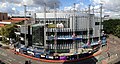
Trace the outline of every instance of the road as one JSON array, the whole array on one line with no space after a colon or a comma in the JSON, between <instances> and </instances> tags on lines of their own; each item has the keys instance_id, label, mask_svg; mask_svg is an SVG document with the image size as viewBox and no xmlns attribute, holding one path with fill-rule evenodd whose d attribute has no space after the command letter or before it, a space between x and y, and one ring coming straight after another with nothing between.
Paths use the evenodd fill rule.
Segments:
<instances>
[{"instance_id":1,"label":"road","mask_svg":"<svg viewBox=\"0 0 120 64\"><path fill-rule=\"evenodd\" d=\"M102 61L105 61L105 63L110 64L120 64L120 63L117 62L120 62L120 38L118 38L112 35L109 35L109 38L107 39L109 44L108 43L109 49L107 52L103 52L102 54L97 57L98 61L98 63L96 64L102 64ZM109 56L110 54L110 58Z\"/></svg>"},{"instance_id":2,"label":"road","mask_svg":"<svg viewBox=\"0 0 120 64\"><path fill-rule=\"evenodd\" d=\"M117 64L116 63L120 64L120 63L118 63L120 60L120 38L118 38L112 35L109 36L110 43L109 47L110 45L110 50L109 51L111 55L112 57L112 55L116 55L116 57L112 58L111 57L111 62L109 63L113 64ZM113 60L114 59L116 60Z\"/></svg>"}]
</instances>

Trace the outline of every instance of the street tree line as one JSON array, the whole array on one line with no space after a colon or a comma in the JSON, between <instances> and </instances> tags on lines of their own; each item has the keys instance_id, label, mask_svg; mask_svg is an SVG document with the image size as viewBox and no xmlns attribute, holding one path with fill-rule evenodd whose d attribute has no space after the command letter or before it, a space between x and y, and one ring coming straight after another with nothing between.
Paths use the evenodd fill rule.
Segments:
<instances>
[{"instance_id":1,"label":"street tree line","mask_svg":"<svg viewBox=\"0 0 120 64\"><path fill-rule=\"evenodd\" d=\"M10 25L6 25L2 27L0 27L0 34L2 37L2 43L9 43L10 38L13 39L17 38L16 37L15 33L16 29L16 25L14 24L8 24Z\"/></svg>"},{"instance_id":2,"label":"street tree line","mask_svg":"<svg viewBox=\"0 0 120 64\"><path fill-rule=\"evenodd\" d=\"M103 24L102 22L103 26L103 30L106 32L104 33L111 34L112 34L120 38L120 19L111 19L107 20L104 20Z\"/></svg>"}]
</instances>

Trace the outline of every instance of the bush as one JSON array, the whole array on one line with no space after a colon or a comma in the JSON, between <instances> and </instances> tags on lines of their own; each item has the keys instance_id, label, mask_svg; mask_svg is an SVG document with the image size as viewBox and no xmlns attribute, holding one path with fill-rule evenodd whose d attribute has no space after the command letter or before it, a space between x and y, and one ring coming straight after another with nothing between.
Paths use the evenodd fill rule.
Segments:
<instances>
[{"instance_id":1,"label":"bush","mask_svg":"<svg viewBox=\"0 0 120 64\"><path fill-rule=\"evenodd\" d=\"M9 40L3 39L2 42L4 44L9 44Z\"/></svg>"}]
</instances>

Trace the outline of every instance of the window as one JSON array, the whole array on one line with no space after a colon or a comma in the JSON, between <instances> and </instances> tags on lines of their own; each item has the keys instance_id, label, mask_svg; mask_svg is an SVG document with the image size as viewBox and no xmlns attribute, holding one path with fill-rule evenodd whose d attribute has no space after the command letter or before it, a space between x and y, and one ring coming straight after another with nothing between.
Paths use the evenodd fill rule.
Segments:
<instances>
[{"instance_id":1,"label":"window","mask_svg":"<svg viewBox=\"0 0 120 64\"><path fill-rule=\"evenodd\" d=\"M99 25L99 22L95 22L95 25Z\"/></svg>"}]
</instances>

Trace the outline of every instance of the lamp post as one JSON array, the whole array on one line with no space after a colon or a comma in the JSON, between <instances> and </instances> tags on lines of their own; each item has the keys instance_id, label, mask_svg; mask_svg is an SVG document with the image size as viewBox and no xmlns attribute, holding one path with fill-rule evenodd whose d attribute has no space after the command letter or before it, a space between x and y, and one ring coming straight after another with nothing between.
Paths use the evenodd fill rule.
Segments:
<instances>
[{"instance_id":1,"label":"lamp post","mask_svg":"<svg viewBox=\"0 0 120 64\"><path fill-rule=\"evenodd\" d=\"M47 46L46 41L46 36L45 38L46 34L46 3L44 3L44 51L46 55L46 52Z\"/></svg>"},{"instance_id":2,"label":"lamp post","mask_svg":"<svg viewBox=\"0 0 120 64\"><path fill-rule=\"evenodd\" d=\"M55 41L54 39L55 52L55 56L57 53L57 26L56 27L55 25L55 30L54 37ZM57 19L56 10L56 2L54 5L54 11L55 23L57 25L57 24L56 17Z\"/></svg>"},{"instance_id":3,"label":"lamp post","mask_svg":"<svg viewBox=\"0 0 120 64\"><path fill-rule=\"evenodd\" d=\"M101 7L100 5L100 18L99 29L99 41L101 44L101 33L102 25L101 27L102 17L102 5L104 4L100 3Z\"/></svg>"},{"instance_id":4,"label":"lamp post","mask_svg":"<svg viewBox=\"0 0 120 64\"><path fill-rule=\"evenodd\" d=\"M28 45L26 38L26 34L27 34L26 30L27 32L26 27L27 27L26 22L26 5L24 5L24 19L25 17L24 24L25 30L24 37L24 41L26 46L28 46Z\"/></svg>"},{"instance_id":5,"label":"lamp post","mask_svg":"<svg viewBox=\"0 0 120 64\"><path fill-rule=\"evenodd\" d=\"M90 9L91 5L89 5L89 11L88 16L89 14L88 20L89 18L88 25L87 29L88 27L87 31L88 29L87 36L88 36L87 45L88 47L90 44L90 25L91 19L90 15L91 17L90 13Z\"/></svg>"}]
</instances>

